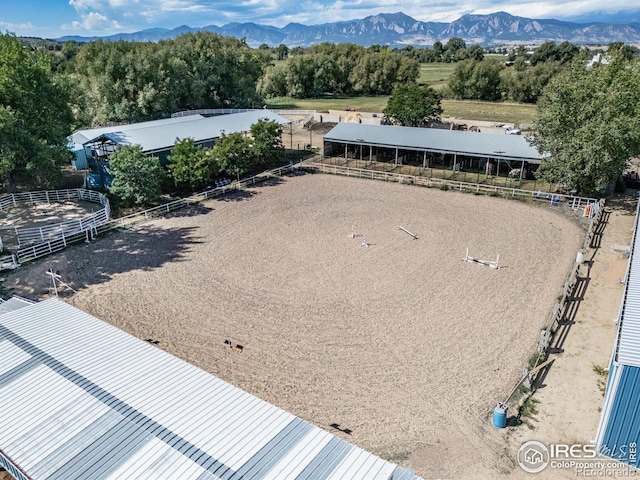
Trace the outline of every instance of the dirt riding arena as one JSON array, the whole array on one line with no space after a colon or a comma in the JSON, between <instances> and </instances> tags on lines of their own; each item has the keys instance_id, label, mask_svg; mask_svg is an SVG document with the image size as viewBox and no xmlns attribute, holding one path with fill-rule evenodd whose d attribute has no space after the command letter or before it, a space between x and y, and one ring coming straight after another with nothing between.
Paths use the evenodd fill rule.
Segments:
<instances>
[{"instance_id":1,"label":"dirt riding arena","mask_svg":"<svg viewBox=\"0 0 640 480\"><path fill-rule=\"evenodd\" d=\"M582 229L550 207L470 194L322 175L302 174L282 179L160 219L44 259L9 276L4 285L13 293L41 299L52 295L45 270L53 267L78 293L62 292L66 301L200 367L256 395L389 460L414 468L424 478L496 478L515 469L503 434L491 426L491 411L519 379L581 244ZM491 260L500 255L500 270L462 261L468 246L473 256ZM227 352L223 340L242 345L242 351ZM397 227L401 225L418 236L417 241Z\"/></svg>"}]
</instances>

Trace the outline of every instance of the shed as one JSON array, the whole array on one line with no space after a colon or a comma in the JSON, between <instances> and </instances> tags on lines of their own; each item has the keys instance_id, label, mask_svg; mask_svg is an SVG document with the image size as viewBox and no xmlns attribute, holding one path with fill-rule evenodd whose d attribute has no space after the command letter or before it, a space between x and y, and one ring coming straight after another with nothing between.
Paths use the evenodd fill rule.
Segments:
<instances>
[{"instance_id":1,"label":"shed","mask_svg":"<svg viewBox=\"0 0 640 480\"><path fill-rule=\"evenodd\" d=\"M57 299L5 309L0 319L0 465L17 479L62 479L66 480L168 478L186 480L295 479L346 478L353 480L419 480L410 469L403 469L343 440L212 375Z\"/></svg>"}]
</instances>

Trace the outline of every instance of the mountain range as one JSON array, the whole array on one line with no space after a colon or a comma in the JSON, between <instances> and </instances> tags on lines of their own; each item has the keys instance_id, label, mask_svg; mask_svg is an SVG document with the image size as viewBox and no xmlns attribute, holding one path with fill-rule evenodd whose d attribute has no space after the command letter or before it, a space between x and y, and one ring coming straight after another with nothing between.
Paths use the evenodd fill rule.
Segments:
<instances>
[{"instance_id":1,"label":"mountain range","mask_svg":"<svg viewBox=\"0 0 640 480\"><path fill-rule=\"evenodd\" d=\"M292 47L306 47L323 42L340 43L353 43L365 46L376 45L388 45L393 47L416 46L431 46L437 41L444 43L451 37L460 37L468 44L479 44L483 46L514 44L538 44L549 41L596 45L617 42L640 44L640 23L624 24L598 23L576 23L547 19L533 19L515 16L502 12L484 15L465 15L450 23L418 21L403 13L379 14L360 19L309 26L293 22L281 28L253 23L230 23L223 26L188 27L181 26L174 29L156 28L130 33L123 33L102 37L65 36L57 40L85 42L101 39L108 41L156 41L173 38L183 34L202 30L244 39L249 46L256 47L266 44L272 47L282 44Z\"/></svg>"}]
</instances>

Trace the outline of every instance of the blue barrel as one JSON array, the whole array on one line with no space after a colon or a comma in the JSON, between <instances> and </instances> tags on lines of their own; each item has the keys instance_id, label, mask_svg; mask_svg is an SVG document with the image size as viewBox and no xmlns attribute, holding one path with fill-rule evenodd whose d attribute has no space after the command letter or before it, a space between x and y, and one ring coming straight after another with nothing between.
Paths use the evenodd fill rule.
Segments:
<instances>
[{"instance_id":1,"label":"blue barrel","mask_svg":"<svg viewBox=\"0 0 640 480\"><path fill-rule=\"evenodd\" d=\"M505 428L507 423L507 411L508 407L505 405L500 403L494 408L493 415L493 423L494 427L499 428Z\"/></svg>"}]
</instances>

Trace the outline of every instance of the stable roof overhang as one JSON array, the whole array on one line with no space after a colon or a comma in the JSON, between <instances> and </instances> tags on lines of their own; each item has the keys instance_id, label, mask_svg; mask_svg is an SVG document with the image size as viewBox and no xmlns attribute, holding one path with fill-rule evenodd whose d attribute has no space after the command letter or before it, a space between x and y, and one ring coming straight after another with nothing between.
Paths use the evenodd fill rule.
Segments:
<instances>
[{"instance_id":1,"label":"stable roof overhang","mask_svg":"<svg viewBox=\"0 0 640 480\"><path fill-rule=\"evenodd\" d=\"M0 316L0 462L18 480L33 478L69 480L163 478L206 480L220 479L347 478L351 480L417 480L414 474L361 449L214 376L57 299L33 304L14 302Z\"/></svg>"},{"instance_id":2,"label":"stable roof overhang","mask_svg":"<svg viewBox=\"0 0 640 480\"><path fill-rule=\"evenodd\" d=\"M214 141L224 133L247 132L258 120L263 119L270 121L275 121L280 125L291 123L287 119L268 110L263 109L239 113L208 117L199 116L195 120L185 121L191 117L175 117L175 119L182 119L182 122L172 122L132 128L122 128L106 132L102 132L86 141L85 144L105 139L121 146L128 145L139 145L145 153L150 154L170 150L174 146L176 139L192 138L196 144Z\"/></svg>"},{"instance_id":3,"label":"stable roof overhang","mask_svg":"<svg viewBox=\"0 0 640 480\"><path fill-rule=\"evenodd\" d=\"M324 136L324 141L347 144L367 145L384 148L393 148L483 157L509 160L526 161L532 163L540 163L544 157L527 141L526 137L519 135L504 135L430 128L407 127L383 125L375 125L341 122Z\"/></svg>"}]
</instances>

